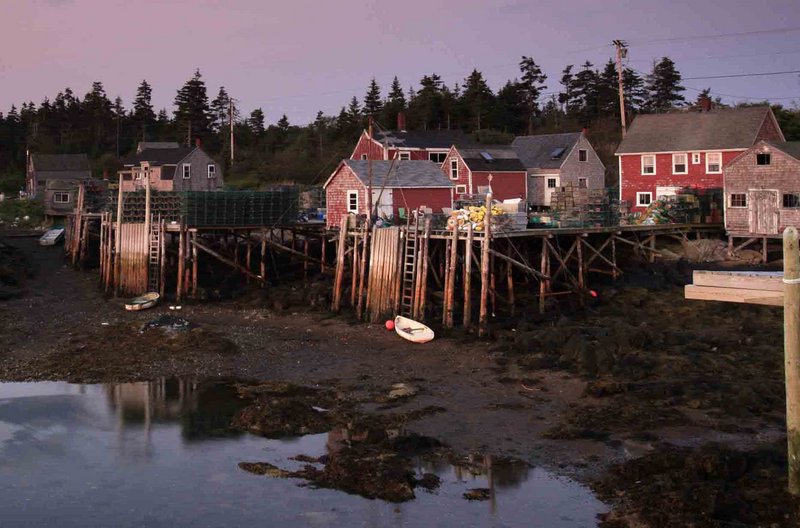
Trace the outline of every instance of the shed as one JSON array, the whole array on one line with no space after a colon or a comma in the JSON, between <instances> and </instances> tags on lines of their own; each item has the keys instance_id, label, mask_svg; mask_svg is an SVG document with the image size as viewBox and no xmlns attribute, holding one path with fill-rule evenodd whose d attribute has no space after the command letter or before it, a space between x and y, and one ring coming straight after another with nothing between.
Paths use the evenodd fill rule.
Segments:
<instances>
[{"instance_id":1,"label":"shed","mask_svg":"<svg viewBox=\"0 0 800 528\"><path fill-rule=\"evenodd\" d=\"M327 210L327 225L331 227L338 226L343 215L352 214L368 214L367 194L371 175L373 208L377 204L378 216L384 218L397 218L401 216L401 209L406 212L420 207L429 208L436 213L441 213L443 208L452 208L452 193L454 185L443 175L438 164L423 160L377 160L373 161L344 159L325 183Z\"/></svg>"},{"instance_id":2,"label":"shed","mask_svg":"<svg viewBox=\"0 0 800 528\"><path fill-rule=\"evenodd\" d=\"M472 148L463 148L453 145L450 150L445 161L442 165L442 171L455 186L455 195L461 198L473 195L482 195L491 191L495 199L502 200L520 198L524 200L527 195L527 173L525 168L513 148L509 145L488 145Z\"/></svg>"}]
</instances>

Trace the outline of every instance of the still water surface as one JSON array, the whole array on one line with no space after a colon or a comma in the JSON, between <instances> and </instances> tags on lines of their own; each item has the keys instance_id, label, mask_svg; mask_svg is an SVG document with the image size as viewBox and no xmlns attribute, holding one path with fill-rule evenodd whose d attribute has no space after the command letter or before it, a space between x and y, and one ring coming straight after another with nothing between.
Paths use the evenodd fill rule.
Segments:
<instances>
[{"instance_id":1,"label":"still water surface","mask_svg":"<svg viewBox=\"0 0 800 528\"><path fill-rule=\"evenodd\" d=\"M291 470L298 464L287 459L298 454L324 455L329 435L313 435L276 441L230 430L228 424L238 406L231 388L225 384L201 385L180 381L107 385L75 385L63 383L0 383L0 526L32 526L148 526L290 526L404 527L489 526L596 527L596 514L607 510L583 485L537 468L510 467L477 476L453 466L421 464L417 471L435 473L443 479L441 487L432 493L416 489L417 499L397 505L350 495L338 491L300 487L302 481L276 479L253 475L238 468L239 461L266 461ZM491 501L469 502L461 495L470 488L492 488Z\"/></svg>"}]
</instances>

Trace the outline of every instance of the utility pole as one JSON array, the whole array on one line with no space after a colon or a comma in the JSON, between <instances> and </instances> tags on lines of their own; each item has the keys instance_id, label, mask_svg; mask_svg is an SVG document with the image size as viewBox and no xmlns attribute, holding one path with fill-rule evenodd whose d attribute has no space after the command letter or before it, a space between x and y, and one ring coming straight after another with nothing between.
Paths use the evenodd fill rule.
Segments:
<instances>
[{"instance_id":1,"label":"utility pole","mask_svg":"<svg viewBox=\"0 0 800 528\"><path fill-rule=\"evenodd\" d=\"M368 214L367 221L371 223L372 217L372 210L373 206L372 201L372 187L373 181L372 158L371 154L373 135L373 118L370 114L368 118L368 159L368 179L367 202L367 206Z\"/></svg>"},{"instance_id":2,"label":"utility pole","mask_svg":"<svg viewBox=\"0 0 800 528\"><path fill-rule=\"evenodd\" d=\"M622 59L627 57L627 51L626 42L621 40L614 40L613 43L616 48L616 59L618 78L618 87L620 110L622 137L624 139L627 131L626 116L626 112L624 94L623 78Z\"/></svg>"},{"instance_id":3,"label":"utility pole","mask_svg":"<svg viewBox=\"0 0 800 528\"><path fill-rule=\"evenodd\" d=\"M232 166L234 159L234 137L233 100L232 98L229 98L229 116L230 138L230 160Z\"/></svg>"}]
</instances>

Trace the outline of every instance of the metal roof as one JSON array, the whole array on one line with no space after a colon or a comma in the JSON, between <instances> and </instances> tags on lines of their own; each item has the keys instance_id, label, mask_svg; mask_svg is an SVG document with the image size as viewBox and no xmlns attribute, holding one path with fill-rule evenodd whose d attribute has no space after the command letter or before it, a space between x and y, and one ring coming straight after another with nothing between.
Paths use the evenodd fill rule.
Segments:
<instances>
[{"instance_id":1,"label":"metal roof","mask_svg":"<svg viewBox=\"0 0 800 528\"><path fill-rule=\"evenodd\" d=\"M764 120L771 112L768 106L756 106L730 109L714 109L710 111L685 111L672 113L639 115L633 121L624 139L617 150L616 154L625 154L659 152L671 152L749 148L755 143L758 132Z\"/></svg>"},{"instance_id":2,"label":"metal roof","mask_svg":"<svg viewBox=\"0 0 800 528\"><path fill-rule=\"evenodd\" d=\"M439 164L425 160L397 160L393 161L381 160L371 161L372 167L372 188L384 186L384 180L386 188L430 188L453 187L452 183L443 173ZM345 159L343 163L351 169L365 186L369 184L369 161Z\"/></svg>"}]
</instances>

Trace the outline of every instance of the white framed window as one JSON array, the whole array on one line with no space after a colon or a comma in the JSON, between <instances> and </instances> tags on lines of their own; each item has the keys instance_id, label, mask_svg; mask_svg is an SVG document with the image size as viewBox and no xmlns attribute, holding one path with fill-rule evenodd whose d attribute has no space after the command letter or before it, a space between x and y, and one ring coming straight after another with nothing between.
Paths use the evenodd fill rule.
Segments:
<instances>
[{"instance_id":1,"label":"white framed window","mask_svg":"<svg viewBox=\"0 0 800 528\"><path fill-rule=\"evenodd\" d=\"M360 157L361 160L368 160L368 154L361 154Z\"/></svg>"},{"instance_id":2,"label":"white framed window","mask_svg":"<svg viewBox=\"0 0 800 528\"><path fill-rule=\"evenodd\" d=\"M66 204L70 202L70 196L68 192L54 192L53 197L53 202L60 204Z\"/></svg>"},{"instance_id":3,"label":"white framed window","mask_svg":"<svg viewBox=\"0 0 800 528\"><path fill-rule=\"evenodd\" d=\"M554 177L549 177L548 179L547 177L546 185L548 189L553 189L558 187L558 179Z\"/></svg>"},{"instance_id":4,"label":"white framed window","mask_svg":"<svg viewBox=\"0 0 800 528\"><path fill-rule=\"evenodd\" d=\"M672 174L688 174L688 155L685 153L677 153L672 155L672 168L673 166Z\"/></svg>"},{"instance_id":5,"label":"white framed window","mask_svg":"<svg viewBox=\"0 0 800 528\"><path fill-rule=\"evenodd\" d=\"M636 202L637 206L649 206L652 202L652 192L636 192Z\"/></svg>"},{"instance_id":6,"label":"white framed window","mask_svg":"<svg viewBox=\"0 0 800 528\"><path fill-rule=\"evenodd\" d=\"M588 179L585 177L579 177L578 180L578 187L581 188L588 188Z\"/></svg>"},{"instance_id":7,"label":"white framed window","mask_svg":"<svg viewBox=\"0 0 800 528\"><path fill-rule=\"evenodd\" d=\"M464 184L458 184L460 185L456 185L456 194L466 194L467 192L467 186Z\"/></svg>"},{"instance_id":8,"label":"white framed window","mask_svg":"<svg viewBox=\"0 0 800 528\"><path fill-rule=\"evenodd\" d=\"M729 207L736 208L742 208L747 207L747 197L746 193L731 193L729 200Z\"/></svg>"},{"instance_id":9,"label":"white framed window","mask_svg":"<svg viewBox=\"0 0 800 528\"><path fill-rule=\"evenodd\" d=\"M584 162L588 161L588 151L585 149L579 149L578 154L578 159L580 162Z\"/></svg>"},{"instance_id":10,"label":"white framed window","mask_svg":"<svg viewBox=\"0 0 800 528\"><path fill-rule=\"evenodd\" d=\"M207 167L207 174L208 178L215 178L216 176L216 165L214 164L208 164Z\"/></svg>"},{"instance_id":11,"label":"white framed window","mask_svg":"<svg viewBox=\"0 0 800 528\"><path fill-rule=\"evenodd\" d=\"M450 159L450 179L454 180L458 180L459 174L458 159L454 157Z\"/></svg>"},{"instance_id":12,"label":"white framed window","mask_svg":"<svg viewBox=\"0 0 800 528\"><path fill-rule=\"evenodd\" d=\"M644 175L656 175L656 160L655 155L641 155L641 173Z\"/></svg>"},{"instance_id":13,"label":"white framed window","mask_svg":"<svg viewBox=\"0 0 800 528\"><path fill-rule=\"evenodd\" d=\"M183 179L190 179L191 175L191 164L187 163L182 165L182 175Z\"/></svg>"},{"instance_id":14,"label":"white framed window","mask_svg":"<svg viewBox=\"0 0 800 528\"><path fill-rule=\"evenodd\" d=\"M348 190L347 193L347 212L357 214L358 212L358 190Z\"/></svg>"},{"instance_id":15,"label":"white framed window","mask_svg":"<svg viewBox=\"0 0 800 528\"><path fill-rule=\"evenodd\" d=\"M429 152L428 155L430 161L441 164L445 161L447 157L447 153L441 152Z\"/></svg>"},{"instance_id":16,"label":"white framed window","mask_svg":"<svg viewBox=\"0 0 800 528\"><path fill-rule=\"evenodd\" d=\"M722 154L718 152L706 153L706 172L711 174L717 173L717 174L722 172Z\"/></svg>"},{"instance_id":17,"label":"white framed window","mask_svg":"<svg viewBox=\"0 0 800 528\"><path fill-rule=\"evenodd\" d=\"M401 160L410 160L411 158L410 152L406 151L401 151L400 153L399 151L398 159Z\"/></svg>"},{"instance_id":18,"label":"white framed window","mask_svg":"<svg viewBox=\"0 0 800 528\"><path fill-rule=\"evenodd\" d=\"M783 208L796 209L800 208L800 193L783 193L782 200Z\"/></svg>"},{"instance_id":19,"label":"white framed window","mask_svg":"<svg viewBox=\"0 0 800 528\"><path fill-rule=\"evenodd\" d=\"M700 164L701 162L701 154L699 153L692 153L692 164L695 165Z\"/></svg>"},{"instance_id":20,"label":"white framed window","mask_svg":"<svg viewBox=\"0 0 800 528\"><path fill-rule=\"evenodd\" d=\"M140 180L143 179L144 171L145 170L136 170L135 173L135 178L136 180Z\"/></svg>"}]
</instances>

